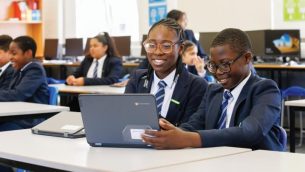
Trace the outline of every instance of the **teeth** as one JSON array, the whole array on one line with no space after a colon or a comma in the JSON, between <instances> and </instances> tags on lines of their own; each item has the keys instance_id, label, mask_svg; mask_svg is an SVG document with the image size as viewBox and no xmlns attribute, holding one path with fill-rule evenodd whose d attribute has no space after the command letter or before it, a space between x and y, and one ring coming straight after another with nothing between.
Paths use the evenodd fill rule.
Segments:
<instances>
[{"instance_id":1,"label":"teeth","mask_svg":"<svg viewBox=\"0 0 305 172\"><path fill-rule=\"evenodd\" d=\"M154 64L159 65L161 65L166 61L162 60L153 60Z\"/></svg>"},{"instance_id":2,"label":"teeth","mask_svg":"<svg viewBox=\"0 0 305 172\"><path fill-rule=\"evenodd\" d=\"M223 83L227 82L227 79L222 79L218 81L220 82L218 83Z\"/></svg>"}]
</instances>

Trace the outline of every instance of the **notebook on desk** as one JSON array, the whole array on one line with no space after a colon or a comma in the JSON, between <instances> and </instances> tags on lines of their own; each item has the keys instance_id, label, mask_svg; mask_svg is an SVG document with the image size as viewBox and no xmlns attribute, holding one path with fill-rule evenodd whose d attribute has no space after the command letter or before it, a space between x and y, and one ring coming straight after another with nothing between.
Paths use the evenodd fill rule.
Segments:
<instances>
[{"instance_id":1,"label":"notebook on desk","mask_svg":"<svg viewBox=\"0 0 305 172\"><path fill-rule=\"evenodd\" d=\"M31 129L32 133L37 134L44 135L61 137L72 138L77 138L84 137L85 135L83 124L80 112L74 112L64 111L57 114L43 122L39 124Z\"/></svg>"},{"instance_id":2,"label":"notebook on desk","mask_svg":"<svg viewBox=\"0 0 305 172\"><path fill-rule=\"evenodd\" d=\"M155 98L153 95L147 94L81 94L79 97L79 103L86 133L87 142L92 146L99 147L99 146L106 147L151 147L142 142L141 135L147 129L159 130L158 116Z\"/></svg>"}]
</instances>

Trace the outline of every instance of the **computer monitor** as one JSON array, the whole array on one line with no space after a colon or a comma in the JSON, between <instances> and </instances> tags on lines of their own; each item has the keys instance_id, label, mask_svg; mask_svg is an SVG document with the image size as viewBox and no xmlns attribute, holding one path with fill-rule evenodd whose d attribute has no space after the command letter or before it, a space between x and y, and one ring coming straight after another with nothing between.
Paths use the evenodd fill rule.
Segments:
<instances>
[{"instance_id":1,"label":"computer monitor","mask_svg":"<svg viewBox=\"0 0 305 172\"><path fill-rule=\"evenodd\" d=\"M265 56L265 30L259 30L255 31L246 31L246 32L249 37L251 44L252 48L252 52L254 56L261 56L259 57Z\"/></svg>"},{"instance_id":2,"label":"computer monitor","mask_svg":"<svg viewBox=\"0 0 305 172\"><path fill-rule=\"evenodd\" d=\"M91 38L87 38L84 52L85 55L87 55L91 52L89 52L90 48L90 42Z\"/></svg>"},{"instance_id":3,"label":"computer monitor","mask_svg":"<svg viewBox=\"0 0 305 172\"><path fill-rule=\"evenodd\" d=\"M265 53L266 55L277 56L285 56L300 57L300 31L298 30L266 30L265 35Z\"/></svg>"},{"instance_id":4,"label":"computer monitor","mask_svg":"<svg viewBox=\"0 0 305 172\"><path fill-rule=\"evenodd\" d=\"M123 56L130 56L131 39L131 37L129 36L113 36L112 39L113 39L116 46L118 50L120 55Z\"/></svg>"},{"instance_id":5,"label":"computer monitor","mask_svg":"<svg viewBox=\"0 0 305 172\"><path fill-rule=\"evenodd\" d=\"M65 45L66 51L65 56L75 56L73 57L79 56L83 56L84 53L83 48L83 38L68 38L70 39L66 39L66 43Z\"/></svg>"},{"instance_id":6,"label":"computer monitor","mask_svg":"<svg viewBox=\"0 0 305 172\"><path fill-rule=\"evenodd\" d=\"M199 41L201 45L205 51L208 56L210 53L210 47L213 40L216 36L219 33L217 32L200 32L200 34Z\"/></svg>"},{"instance_id":7,"label":"computer monitor","mask_svg":"<svg viewBox=\"0 0 305 172\"><path fill-rule=\"evenodd\" d=\"M47 60L57 59L58 57L58 39L45 39L44 48L44 58Z\"/></svg>"},{"instance_id":8,"label":"computer monitor","mask_svg":"<svg viewBox=\"0 0 305 172\"><path fill-rule=\"evenodd\" d=\"M143 42L147 39L147 35L145 33L142 37L141 46L141 56L146 56L147 54L143 45Z\"/></svg>"}]
</instances>

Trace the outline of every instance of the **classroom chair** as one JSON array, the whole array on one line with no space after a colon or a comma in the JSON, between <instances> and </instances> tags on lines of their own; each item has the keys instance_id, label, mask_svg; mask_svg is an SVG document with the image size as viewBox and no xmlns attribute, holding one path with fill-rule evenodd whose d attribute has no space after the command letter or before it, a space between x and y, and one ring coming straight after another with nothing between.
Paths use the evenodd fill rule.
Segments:
<instances>
[{"instance_id":1,"label":"classroom chair","mask_svg":"<svg viewBox=\"0 0 305 172\"><path fill-rule=\"evenodd\" d=\"M286 100L288 100L288 97L297 97L299 99L303 97L304 99L305 95L305 88L297 86L292 86L286 89L281 91L282 99L282 106L281 123L282 128L283 126L283 122L285 113L284 102ZM305 130L303 128L303 123L302 114L303 113L299 112L300 130L300 140L298 146L302 146L303 137L303 133L305 133ZM288 125L289 128L289 107L287 107Z\"/></svg>"},{"instance_id":2,"label":"classroom chair","mask_svg":"<svg viewBox=\"0 0 305 172\"><path fill-rule=\"evenodd\" d=\"M59 88L50 86L48 87L49 93L49 97L50 95L49 100L49 104L52 105L57 105L58 103L58 89Z\"/></svg>"},{"instance_id":3,"label":"classroom chair","mask_svg":"<svg viewBox=\"0 0 305 172\"><path fill-rule=\"evenodd\" d=\"M47 77L47 83L50 84L64 84L65 82L65 80L58 80L51 77Z\"/></svg>"}]
</instances>

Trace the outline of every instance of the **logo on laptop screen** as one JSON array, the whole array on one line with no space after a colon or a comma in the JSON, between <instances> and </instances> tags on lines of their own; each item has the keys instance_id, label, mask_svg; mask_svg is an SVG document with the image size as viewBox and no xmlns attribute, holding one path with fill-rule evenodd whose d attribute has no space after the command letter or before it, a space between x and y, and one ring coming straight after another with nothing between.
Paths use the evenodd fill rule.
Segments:
<instances>
[{"instance_id":1,"label":"logo on laptop screen","mask_svg":"<svg viewBox=\"0 0 305 172\"><path fill-rule=\"evenodd\" d=\"M150 103L140 102L135 102L134 105L137 106L141 106L146 105L144 106L150 105Z\"/></svg>"}]
</instances>

